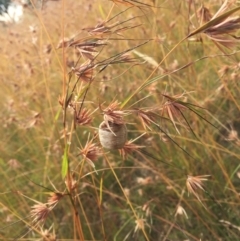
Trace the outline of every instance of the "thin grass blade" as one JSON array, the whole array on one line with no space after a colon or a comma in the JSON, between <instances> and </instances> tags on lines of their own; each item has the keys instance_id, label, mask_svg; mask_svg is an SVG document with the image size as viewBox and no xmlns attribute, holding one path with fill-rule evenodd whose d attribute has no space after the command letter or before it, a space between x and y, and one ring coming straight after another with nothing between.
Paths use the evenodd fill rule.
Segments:
<instances>
[{"instance_id":1,"label":"thin grass blade","mask_svg":"<svg viewBox=\"0 0 240 241\"><path fill-rule=\"evenodd\" d=\"M197 29L192 32L188 35L188 38L192 36L205 31L211 27L212 27L220 23L230 16L231 15L239 10L240 10L240 6L235 8L227 12L211 20Z\"/></svg>"},{"instance_id":2,"label":"thin grass blade","mask_svg":"<svg viewBox=\"0 0 240 241\"><path fill-rule=\"evenodd\" d=\"M68 163L69 165L68 160L68 145L65 146L65 147L62 163L62 178L65 178L67 174L68 170Z\"/></svg>"}]
</instances>

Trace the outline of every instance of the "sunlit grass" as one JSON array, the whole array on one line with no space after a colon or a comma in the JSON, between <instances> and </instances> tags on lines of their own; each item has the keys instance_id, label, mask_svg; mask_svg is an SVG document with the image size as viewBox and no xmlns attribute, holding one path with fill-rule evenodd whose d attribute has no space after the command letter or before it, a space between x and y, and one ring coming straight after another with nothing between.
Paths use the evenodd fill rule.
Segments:
<instances>
[{"instance_id":1,"label":"sunlit grass","mask_svg":"<svg viewBox=\"0 0 240 241\"><path fill-rule=\"evenodd\" d=\"M240 180L239 127L239 68L237 46L220 49L205 35L198 12L201 6L193 1L190 5L184 2L168 1L163 4L155 0L156 9L135 1L73 1L49 2L40 10L38 5L26 9L22 23L1 26L1 60L0 64L2 113L1 117L0 166L1 181L0 216L3 221L0 233L0 240L19 239L37 240L41 237L48 240L107 240L237 240L239 233L239 184ZM126 125L128 142L122 150L102 148L98 134L98 127L103 122L114 140L113 125ZM209 1L207 7L213 14L221 7L219 3L214 4ZM188 38L189 33L199 33ZM209 26L215 24L210 21Z\"/></svg>"}]
</instances>

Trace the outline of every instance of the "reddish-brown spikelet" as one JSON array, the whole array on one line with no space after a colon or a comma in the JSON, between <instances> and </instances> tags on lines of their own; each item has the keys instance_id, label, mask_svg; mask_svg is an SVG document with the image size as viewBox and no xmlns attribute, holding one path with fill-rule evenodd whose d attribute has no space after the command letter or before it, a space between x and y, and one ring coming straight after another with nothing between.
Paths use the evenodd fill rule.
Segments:
<instances>
[{"instance_id":1,"label":"reddish-brown spikelet","mask_svg":"<svg viewBox=\"0 0 240 241\"><path fill-rule=\"evenodd\" d=\"M72 70L75 72L76 76L78 76L80 80L82 80L86 82L89 82L93 80L94 66L91 64L84 64Z\"/></svg>"},{"instance_id":2,"label":"reddish-brown spikelet","mask_svg":"<svg viewBox=\"0 0 240 241\"><path fill-rule=\"evenodd\" d=\"M95 49L98 47L106 45L107 44L103 41L105 40L96 39L92 39L84 42L81 40L77 40L71 43L70 46L73 46L78 50L80 54L90 60L93 60L98 53L99 52Z\"/></svg>"},{"instance_id":3,"label":"reddish-brown spikelet","mask_svg":"<svg viewBox=\"0 0 240 241\"><path fill-rule=\"evenodd\" d=\"M91 167L95 169L95 165L94 163L102 153L102 151L100 147L99 147L94 143L92 143L92 139L91 141L88 141L83 149L81 149L79 155L82 155L87 162Z\"/></svg>"},{"instance_id":4,"label":"reddish-brown spikelet","mask_svg":"<svg viewBox=\"0 0 240 241\"><path fill-rule=\"evenodd\" d=\"M107 126L111 129L109 126L108 122L110 122L121 125L122 124L124 124L123 116L125 115L124 111L118 109L120 104L116 101L114 102L112 102L108 107L103 110L102 109L100 105L100 108L103 112L104 116L104 120Z\"/></svg>"},{"instance_id":5,"label":"reddish-brown spikelet","mask_svg":"<svg viewBox=\"0 0 240 241\"><path fill-rule=\"evenodd\" d=\"M137 114L140 119L141 122L143 127L146 130L147 129L151 130L150 125L152 123L154 123L154 116L155 114L151 111L146 111L139 109L135 110L137 111Z\"/></svg>"},{"instance_id":6,"label":"reddish-brown spikelet","mask_svg":"<svg viewBox=\"0 0 240 241\"><path fill-rule=\"evenodd\" d=\"M58 193L54 192L52 193L51 193L48 199L47 204L51 206L55 206L64 196L64 194L62 193L56 192Z\"/></svg>"},{"instance_id":7,"label":"reddish-brown spikelet","mask_svg":"<svg viewBox=\"0 0 240 241\"><path fill-rule=\"evenodd\" d=\"M240 29L240 17L236 16L238 17L232 17L222 18L222 21L217 21L215 25L212 25L203 31L204 34L209 38L222 50L218 44L220 44L228 48L235 46L239 41L239 37L233 35L233 33ZM213 20L220 16L220 14L224 14L223 12L233 3L226 1L225 1L217 12L212 18L212 16L210 12L206 7L202 7L199 11L199 16L204 22L208 22Z\"/></svg>"},{"instance_id":8,"label":"reddish-brown spikelet","mask_svg":"<svg viewBox=\"0 0 240 241\"><path fill-rule=\"evenodd\" d=\"M85 156L83 157L87 159L87 160L96 161L98 158L102 153L100 146L99 148L94 142L93 144L91 140L90 142L87 142L84 148L80 150L79 155Z\"/></svg>"},{"instance_id":9,"label":"reddish-brown spikelet","mask_svg":"<svg viewBox=\"0 0 240 241\"><path fill-rule=\"evenodd\" d=\"M111 26L106 26L106 22L100 22L102 23L98 23L95 27L90 27L82 29L85 30L91 35L104 37L102 36L113 33L111 31L111 27L113 26L109 25Z\"/></svg>"},{"instance_id":10,"label":"reddish-brown spikelet","mask_svg":"<svg viewBox=\"0 0 240 241\"><path fill-rule=\"evenodd\" d=\"M52 209L46 204L42 203L40 203L40 202L32 206L32 210L30 211L30 215L33 219L33 223L41 223L45 222L46 218L47 220L48 215Z\"/></svg>"},{"instance_id":11,"label":"reddish-brown spikelet","mask_svg":"<svg viewBox=\"0 0 240 241\"><path fill-rule=\"evenodd\" d=\"M163 95L167 100L164 104L162 110L162 114L164 114L166 112L169 118L172 122L177 132L180 134L180 133L176 125L176 123L175 119L180 123L184 125L185 126L181 120L180 117L182 117L182 111L189 109L181 102L177 100L183 96L184 95L177 95L172 97L168 95L164 94Z\"/></svg>"},{"instance_id":12,"label":"reddish-brown spikelet","mask_svg":"<svg viewBox=\"0 0 240 241\"><path fill-rule=\"evenodd\" d=\"M85 108L83 109L82 109L80 113L77 116L76 114L75 121L77 125L87 125L91 123L92 122L92 118L90 116L90 111Z\"/></svg>"},{"instance_id":13,"label":"reddish-brown spikelet","mask_svg":"<svg viewBox=\"0 0 240 241\"><path fill-rule=\"evenodd\" d=\"M212 17L212 15L209 10L209 9L203 6L198 10L198 18L202 21L200 22L205 22L203 23L210 21Z\"/></svg>"},{"instance_id":14,"label":"reddish-brown spikelet","mask_svg":"<svg viewBox=\"0 0 240 241\"><path fill-rule=\"evenodd\" d=\"M133 152L138 150L139 149L144 147L145 146L140 146L133 143L134 140L129 140L131 141L127 141L125 144L123 148L119 149L120 155L124 158L122 159L126 159L128 154L132 153Z\"/></svg>"}]
</instances>

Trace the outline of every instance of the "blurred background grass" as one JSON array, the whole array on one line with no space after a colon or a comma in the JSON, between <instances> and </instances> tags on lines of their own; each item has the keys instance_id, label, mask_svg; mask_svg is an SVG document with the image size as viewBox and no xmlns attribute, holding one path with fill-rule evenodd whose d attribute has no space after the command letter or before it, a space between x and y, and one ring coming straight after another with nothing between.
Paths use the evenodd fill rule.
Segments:
<instances>
[{"instance_id":1,"label":"blurred background grass","mask_svg":"<svg viewBox=\"0 0 240 241\"><path fill-rule=\"evenodd\" d=\"M164 61L161 67L168 70L174 70L194 61L196 62L183 69L159 79L135 95L125 107L149 108L163 105L162 93L166 92L172 95L187 93L186 101L204 107L209 111L201 110L201 115L218 128L215 128L193 113L187 113L186 117L196 136L190 131L180 128L181 136L162 119L158 120L159 125L183 148L194 158L189 156L170 140L165 142L159 129L144 130L136 115L126 116L129 131L128 139L133 139L145 133L136 143L145 146L145 150L156 158L154 159L141 153L131 153L124 161L117 150L107 152L95 162L98 176L87 164L82 172L87 175L79 177L77 189L79 205L78 209L85 240L145 240L139 224L127 201L116 178L106 162L106 157L111 164L138 217L143 221L149 240L239 240L240 233L239 204L240 165L239 140L235 135L240 131L239 98L239 57L238 52L228 58L211 42L203 36L203 41L185 41ZM129 5L108 1L48 1L41 10L38 6L25 8L21 22L1 25L1 59L0 63L1 95L0 159L1 191L0 200L1 240L7 240L24 236L25 240L36 240L44 236L38 227L28 231L32 226L29 214L34 201L46 202L48 189L43 187L65 191L65 185L61 175L62 156L64 152L62 114L58 99L62 94L63 82L77 59L77 54L69 49L55 49L62 38L76 35L83 38L89 35L82 28L95 26L98 22L107 18L109 13L111 18L125 9ZM152 8L144 6L130 8L111 22L122 21L135 16L128 24L141 26L126 31L121 35L113 35L98 57L104 59L151 39L148 43L136 49L140 53L159 63L174 46L199 24L196 13L202 2L193 1L191 6L187 2L170 0L165 2L157 1L147 2L161 8ZM106 105L115 100L123 103L152 73L155 67L132 52L131 57L139 58L141 64L118 64L110 66L104 71L97 75L86 96L85 107L93 111L97 109L100 102ZM77 240L71 205L69 199L62 199L50 214L43 227L55 232L58 240ZM101 112L97 110L91 127L81 127L76 129L72 136L70 157L72 170L78 177L80 157L78 147L84 146L90 134L93 136L102 120ZM192 195L188 196L185 186L186 180L184 173L195 175L211 175L210 180L205 183L207 192L200 196L206 208ZM219 1L203 1L214 14L220 6ZM164 163L165 162L181 167L182 171ZM160 75L162 70L157 70L154 76ZM52 50L48 53L45 49L50 46ZM183 214L182 207L186 211L187 217ZM70 116L68 131L71 128ZM209 58L196 61L205 56Z\"/></svg>"}]
</instances>

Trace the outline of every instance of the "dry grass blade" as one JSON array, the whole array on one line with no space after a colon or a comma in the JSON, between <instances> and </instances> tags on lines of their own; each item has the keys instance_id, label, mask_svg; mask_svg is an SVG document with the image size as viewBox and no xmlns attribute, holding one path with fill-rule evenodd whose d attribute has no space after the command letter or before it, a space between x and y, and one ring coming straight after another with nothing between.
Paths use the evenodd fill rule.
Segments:
<instances>
[{"instance_id":1,"label":"dry grass blade","mask_svg":"<svg viewBox=\"0 0 240 241\"><path fill-rule=\"evenodd\" d=\"M128 6L132 6L133 8L133 6L138 7L153 7L158 8L158 7L148 4L140 2L141 1L129 0L109 0L117 4L118 3Z\"/></svg>"},{"instance_id":2,"label":"dry grass blade","mask_svg":"<svg viewBox=\"0 0 240 241\"><path fill-rule=\"evenodd\" d=\"M238 7L237 7L233 9L228 11L229 12L224 13L217 17L213 19L212 19L208 22L201 26L197 29L192 32L188 35L188 38L199 33L201 33L208 30L208 29L217 25L221 23L230 16L234 13L238 11L239 9L240 11L240 6Z\"/></svg>"},{"instance_id":3,"label":"dry grass blade","mask_svg":"<svg viewBox=\"0 0 240 241\"><path fill-rule=\"evenodd\" d=\"M109 21L106 22L104 21L98 24L94 27L90 27L82 29L85 30L92 36L94 36L102 38L109 35L116 34L120 35L120 32L137 27L141 25L127 26L123 26L123 24L130 21L138 17L132 17L132 18L125 20L121 22L117 22L110 25L106 25ZM122 26L118 28L115 28L119 26Z\"/></svg>"},{"instance_id":4,"label":"dry grass blade","mask_svg":"<svg viewBox=\"0 0 240 241\"><path fill-rule=\"evenodd\" d=\"M224 220L219 220L219 222L223 224L225 226L229 227L229 229L235 229L239 231L240 233L240 226L235 225L228 221Z\"/></svg>"},{"instance_id":5,"label":"dry grass blade","mask_svg":"<svg viewBox=\"0 0 240 241\"><path fill-rule=\"evenodd\" d=\"M207 30L203 32L210 35L212 35L229 34L240 28L240 18L238 17L234 17L236 18L231 18L224 21L212 27L207 29Z\"/></svg>"},{"instance_id":6,"label":"dry grass blade","mask_svg":"<svg viewBox=\"0 0 240 241\"><path fill-rule=\"evenodd\" d=\"M102 36L110 34L112 33L111 29L114 25L114 24L107 26L106 27L106 22L102 22L98 24L94 27L83 28L82 30L85 30L91 35L104 37Z\"/></svg>"},{"instance_id":7,"label":"dry grass blade","mask_svg":"<svg viewBox=\"0 0 240 241\"><path fill-rule=\"evenodd\" d=\"M110 58L96 64L96 66L101 66L100 71L99 69L99 73L106 69L109 65L124 63L137 63L139 62L135 59L130 57L129 53L128 55L124 50L124 52L116 55L117 56L110 57Z\"/></svg>"},{"instance_id":8,"label":"dry grass blade","mask_svg":"<svg viewBox=\"0 0 240 241\"><path fill-rule=\"evenodd\" d=\"M131 6L132 7L136 5L128 1L124 0L108 0L114 2L115 4L119 3L127 6Z\"/></svg>"},{"instance_id":9,"label":"dry grass blade","mask_svg":"<svg viewBox=\"0 0 240 241\"><path fill-rule=\"evenodd\" d=\"M98 53L99 52L95 49L98 47L106 45L107 44L102 41L97 40L94 42L87 42L79 44L76 44L74 45L81 55L89 59L90 60L94 60L95 57Z\"/></svg>"}]
</instances>

